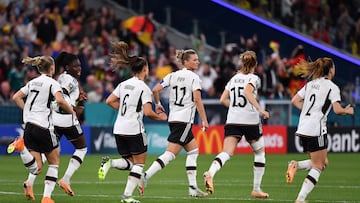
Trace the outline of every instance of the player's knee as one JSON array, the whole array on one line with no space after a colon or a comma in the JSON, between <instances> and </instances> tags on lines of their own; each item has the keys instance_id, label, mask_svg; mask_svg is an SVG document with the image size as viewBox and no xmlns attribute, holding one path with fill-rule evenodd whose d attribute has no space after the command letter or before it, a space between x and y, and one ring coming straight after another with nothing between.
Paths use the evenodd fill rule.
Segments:
<instances>
[{"instance_id":1,"label":"player's knee","mask_svg":"<svg viewBox=\"0 0 360 203\"><path fill-rule=\"evenodd\" d=\"M28 167L28 171L32 174L37 175L41 173L42 171L42 166L38 166L36 163L36 166L34 166Z\"/></svg>"},{"instance_id":2,"label":"player's knee","mask_svg":"<svg viewBox=\"0 0 360 203\"><path fill-rule=\"evenodd\" d=\"M175 155L171 152L170 151L166 151L161 155L160 155L157 161L161 164L159 165L164 165L164 166L168 164L171 161L175 159ZM160 163L161 162L163 163Z\"/></svg>"},{"instance_id":3,"label":"player's knee","mask_svg":"<svg viewBox=\"0 0 360 203\"><path fill-rule=\"evenodd\" d=\"M83 161L86 155L87 151L87 147L83 147L85 148L77 149L76 149L72 157L72 158L76 160L81 164Z\"/></svg>"},{"instance_id":4,"label":"player's knee","mask_svg":"<svg viewBox=\"0 0 360 203\"><path fill-rule=\"evenodd\" d=\"M263 152L264 152L264 146L265 146L263 137L261 136L258 140L250 144L254 152L254 153Z\"/></svg>"}]
</instances>

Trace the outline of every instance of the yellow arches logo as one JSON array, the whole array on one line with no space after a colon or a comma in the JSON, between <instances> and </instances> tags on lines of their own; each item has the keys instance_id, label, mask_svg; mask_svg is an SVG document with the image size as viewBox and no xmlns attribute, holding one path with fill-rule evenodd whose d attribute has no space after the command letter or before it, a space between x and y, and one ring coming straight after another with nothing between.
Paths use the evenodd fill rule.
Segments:
<instances>
[{"instance_id":1,"label":"yellow arches logo","mask_svg":"<svg viewBox=\"0 0 360 203\"><path fill-rule=\"evenodd\" d=\"M206 154L216 154L222 151L223 141L223 126L212 126L205 132L200 129L202 128L198 126L194 126L193 130L195 138L197 142L199 149L199 153Z\"/></svg>"}]
</instances>

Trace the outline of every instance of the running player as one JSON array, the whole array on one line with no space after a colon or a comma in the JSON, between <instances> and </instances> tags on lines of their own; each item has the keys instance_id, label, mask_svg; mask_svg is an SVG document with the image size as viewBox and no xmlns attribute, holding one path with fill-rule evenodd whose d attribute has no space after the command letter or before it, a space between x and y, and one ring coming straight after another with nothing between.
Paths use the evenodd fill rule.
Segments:
<instances>
[{"instance_id":1,"label":"running player","mask_svg":"<svg viewBox=\"0 0 360 203\"><path fill-rule=\"evenodd\" d=\"M174 160L177 154L183 149L187 152L187 156L185 165L189 184L188 189L189 193L188 194L193 197L204 197L208 195L198 188L196 179L197 169L198 146L196 141L192 132L192 125L194 120L196 108L202 121L203 130L208 129L208 123L201 97L201 82L199 76L194 73L199 67L199 61L197 53L191 49L186 50L176 50L176 57L183 66L177 71L169 74L164 77L164 79L153 88L154 97L157 112L161 112L165 109L161 106L159 92L165 88L170 88L169 104L170 108L168 123L169 121L170 133L168 140L168 145L166 151L161 155L152 164L143 175L141 183L138 188L141 194L143 194L146 183L153 175L165 167L170 161Z\"/></svg>"},{"instance_id":2,"label":"running player","mask_svg":"<svg viewBox=\"0 0 360 203\"><path fill-rule=\"evenodd\" d=\"M140 203L140 201L133 198L132 193L137 186L141 176L145 162L147 153L147 139L143 122L143 114L151 119L160 120L166 120L168 116L163 112L155 113L152 109L152 93L149 87L144 82L148 76L149 72L148 63L144 58L136 56L128 56L128 45L122 41L113 44L114 52L111 56L112 65L123 68L130 67L133 73L133 77L119 84L109 97L106 99L106 103L111 107L119 111L114 126L113 132L115 136L118 151L122 158L118 159L103 158L98 174L100 180L104 180L110 168L126 169L130 170L125 190L122 196L121 203Z\"/></svg>"},{"instance_id":3,"label":"running player","mask_svg":"<svg viewBox=\"0 0 360 203\"><path fill-rule=\"evenodd\" d=\"M296 107L301 110L298 128L295 135L299 137L303 147L303 151L309 155L310 159L297 162L293 160L290 163L286 175L286 179L287 183L291 184L297 169L307 169L309 172L304 181L295 203L304 203L306 198L318 181L322 171L324 170L328 163L327 154L327 149L328 145L326 120L332 106L334 111L338 115L354 115L354 109L349 105L343 108L340 103L341 99L339 87L331 81L335 75L335 66L332 59L324 57L325 58L320 58L313 62L308 63L303 61L297 65L305 76L311 78L311 81L309 82L301 89L297 93L292 99L292 104Z\"/></svg>"},{"instance_id":4,"label":"running player","mask_svg":"<svg viewBox=\"0 0 360 203\"><path fill-rule=\"evenodd\" d=\"M60 135L59 139L60 141L61 136L65 135L67 139L72 143L75 148L75 152L73 153L72 157L69 162L67 169L63 177L58 181L58 185L64 190L66 194L67 194L73 197L74 193L70 186L70 180L75 172L79 168L83 161L87 152L87 148L85 138L78 119L84 110L84 102L86 98L85 94L80 87L78 81L81 71L81 65L79 60L77 56L73 54L65 52L61 52L57 58L55 62L58 69L62 66L65 71L60 74L57 80L60 84L63 90L63 92L70 100L71 104L74 109L75 113L73 114L69 114L61 109L61 108L53 112L53 117L55 129L58 135Z\"/></svg>"},{"instance_id":5,"label":"running player","mask_svg":"<svg viewBox=\"0 0 360 203\"><path fill-rule=\"evenodd\" d=\"M247 51L240 55L242 64L241 68L237 74L233 76L227 84L221 96L220 101L228 110L227 118L225 126L225 134L223 151L216 156L208 171L204 173L204 182L206 190L210 194L214 194L213 178L215 175L233 155L237 145L240 140L244 136L254 152L254 166L253 189L250 196L257 198L268 198L269 194L262 191L260 186L265 169L265 151L264 140L262 136L262 126L260 120L260 113L265 119L269 119L269 112L265 111L259 104L256 99L257 95L257 91L260 86L260 78L254 74L255 69L257 65L256 54L252 51Z\"/></svg>"},{"instance_id":6,"label":"running player","mask_svg":"<svg viewBox=\"0 0 360 203\"><path fill-rule=\"evenodd\" d=\"M14 94L13 99L18 106L23 110L23 118L25 125L23 139L19 139L12 143L14 150L20 152L20 155L25 166L30 173L37 174L41 173L43 164L41 156L41 153L44 153L48 162L48 168L45 180L45 184L42 203L52 203L55 201L51 199L52 192L55 186L58 175L58 170L60 155L58 140L55 132L51 115L51 102L54 97L59 106L69 113L73 113L72 107L66 102L62 96L62 90L58 82L52 79L55 69L54 61L51 57L45 56L41 56L32 58L28 57L23 60L23 63L32 65L37 67L41 75L27 83L27 84ZM24 103L24 97L27 97L26 101Z\"/></svg>"}]
</instances>

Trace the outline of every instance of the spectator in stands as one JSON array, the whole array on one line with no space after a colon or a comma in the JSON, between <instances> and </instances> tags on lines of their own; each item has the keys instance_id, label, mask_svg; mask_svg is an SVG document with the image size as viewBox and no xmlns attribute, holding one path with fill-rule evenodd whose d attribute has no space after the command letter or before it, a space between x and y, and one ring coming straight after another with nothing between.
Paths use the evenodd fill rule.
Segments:
<instances>
[{"instance_id":1,"label":"spectator in stands","mask_svg":"<svg viewBox=\"0 0 360 203\"><path fill-rule=\"evenodd\" d=\"M103 95L104 97L104 88L102 84L102 82L98 81L95 85L95 89L88 92L87 95L87 101L90 102L103 102L104 98Z\"/></svg>"},{"instance_id":2,"label":"spectator in stands","mask_svg":"<svg viewBox=\"0 0 360 203\"><path fill-rule=\"evenodd\" d=\"M214 82L217 78L218 76L216 72L210 63L211 61L210 57L205 55L204 60L197 71L198 76L199 74L200 80L203 82L201 83L202 89L202 96L205 98L210 97L214 97L215 95L214 86Z\"/></svg>"},{"instance_id":3,"label":"spectator in stands","mask_svg":"<svg viewBox=\"0 0 360 203\"><path fill-rule=\"evenodd\" d=\"M17 91L18 90L22 87L24 83L25 75L26 71L23 64L18 60L16 60L15 63L16 63L14 67L10 70L8 77L9 83L11 84L11 88L13 91Z\"/></svg>"},{"instance_id":4,"label":"spectator in stands","mask_svg":"<svg viewBox=\"0 0 360 203\"><path fill-rule=\"evenodd\" d=\"M37 30L40 32L37 32L37 36L41 42L43 44L50 45L51 43L51 42L55 41L57 32L58 31L55 23L50 17L50 8L45 8L45 9L41 17L39 25L37 26Z\"/></svg>"},{"instance_id":5,"label":"spectator in stands","mask_svg":"<svg viewBox=\"0 0 360 203\"><path fill-rule=\"evenodd\" d=\"M12 101L12 97L14 93L11 89L10 83L9 82L5 80L6 81L2 81L0 85L0 105L13 105L15 104L13 100Z\"/></svg>"}]
</instances>

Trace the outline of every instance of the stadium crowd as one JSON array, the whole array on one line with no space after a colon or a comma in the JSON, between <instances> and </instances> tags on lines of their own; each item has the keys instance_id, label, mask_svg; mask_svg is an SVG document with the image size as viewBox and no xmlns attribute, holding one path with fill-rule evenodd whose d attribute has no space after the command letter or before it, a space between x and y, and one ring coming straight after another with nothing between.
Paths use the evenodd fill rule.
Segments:
<instances>
[{"instance_id":1,"label":"stadium crowd","mask_svg":"<svg viewBox=\"0 0 360 203\"><path fill-rule=\"evenodd\" d=\"M202 81L204 98L219 98L224 86L241 64L239 64L239 54L247 50L254 51L265 60L260 60L256 71L263 82L259 94L262 98L273 99L289 99L305 83L304 79L298 76L294 64L306 57L305 51L302 45L298 45L289 56L281 56L278 42L271 42L267 45L259 45L257 33L250 38L240 37L239 41L227 45L222 51L208 53L203 49L206 42L206 36L201 35L200 40L193 40L194 47L175 47L167 36L167 30L165 26L155 30L152 34L151 40L145 45L136 34L123 27L123 22L127 19L119 19L115 14L114 8L103 6L97 10L93 9L86 9L86 0L55 0L49 1L27 0L0 3L0 105L12 105L11 95L15 92L24 84L38 74L34 68L22 64L20 60L26 56L49 55L55 58L62 50L78 55L82 68L80 82L87 94L88 102L103 102L118 83L128 78L132 73L127 69L110 69L109 53L111 53L110 42L122 40L128 42L130 46L130 52L135 55L143 55L149 62L150 76L147 82L152 87L167 74L177 69L178 65L175 58L175 49L195 48L198 53L201 63L198 73ZM329 14L327 19L320 19L319 24L334 23L332 20L341 15L340 6L345 10L352 0L338 5L337 15ZM329 44L337 41L330 33L332 32L345 34L344 25L329 24L333 30L329 33ZM346 24L348 32L346 36L352 36L359 35L360 31L352 32L353 28L357 27L354 19L352 24ZM270 46L273 51L272 55L262 56L264 46ZM354 85L349 85L348 91L343 91L344 94L348 92L350 101ZM153 14L147 16L147 20L152 20ZM323 8L325 4L323 3L318 6ZM241 7L243 1L238 1ZM333 2L329 0L327 6ZM63 70L56 70L58 74ZM294 28L299 26L293 23ZM351 15L346 19L350 19Z\"/></svg>"},{"instance_id":2,"label":"stadium crowd","mask_svg":"<svg viewBox=\"0 0 360 203\"><path fill-rule=\"evenodd\" d=\"M360 57L360 2L356 0L277 0L273 1L265 0L226 0L229 2L244 9L252 11L271 20L275 20L306 35L311 36L316 40L320 41L351 53L356 56Z\"/></svg>"}]
</instances>

